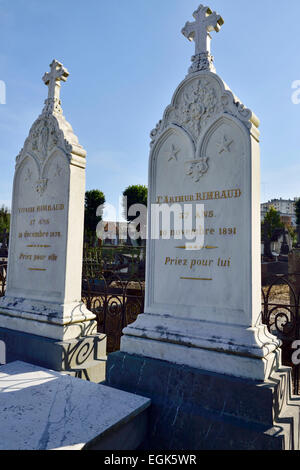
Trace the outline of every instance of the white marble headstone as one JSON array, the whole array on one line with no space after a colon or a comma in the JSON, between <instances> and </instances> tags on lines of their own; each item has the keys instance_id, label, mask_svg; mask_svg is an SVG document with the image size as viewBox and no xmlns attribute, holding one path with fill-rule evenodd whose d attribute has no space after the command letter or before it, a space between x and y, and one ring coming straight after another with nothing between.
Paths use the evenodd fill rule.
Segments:
<instances>
[{"instance_id":1,"label":"white marble headstone","mask_svg":"<svg viewBox=\"0 0 300 470\"><path fill-rule=\"evenodd\" d=\"M268 335L265 327L260 324L261 302L260 241L260 167L258 119L250 110L246 109L214 71L209 46L203 39L203 28L206 36L214 29L218 31L223 22L221 17L201 5L194 15L196 22L186 24L182 34L196 41L196 56L185 80L180 84L156 129L150 134L152 138L149 167L149 203L160 206L161 210L180 205L181 214L171 218L170 229L159 228L159 240L153 239L153 226L158 227L153 215L149 213L145 315L140 316L134 324L125 329L122 341L122 351L144 355L217 372L259 379L264 378L270 361L264 360L278 345L274 338ZM186 224L190 215L192 226ZM191 229L196 236L191 240Z\"/></svg>"},{"instance_id":2,"label":"white marble headstone","mask_svg":"<svg viewBox=\"0 0 300 470\"><path fill-rule=\"evenodd\" d=\"M33 125L22 150L17 159L14 179L7 284L6 296L0 301L0 326L27 332L56 339L69 339L95 332L96 325L93 314L87 310L81 302L81 282L83 235L86 152L80 145L70 125L63 116L59 95L61 81L66 81L69 72L58 62L53 60L50 73L45 74L43 80L49 88L49 93L42 113Z\"/></svg>"}]
</instances>

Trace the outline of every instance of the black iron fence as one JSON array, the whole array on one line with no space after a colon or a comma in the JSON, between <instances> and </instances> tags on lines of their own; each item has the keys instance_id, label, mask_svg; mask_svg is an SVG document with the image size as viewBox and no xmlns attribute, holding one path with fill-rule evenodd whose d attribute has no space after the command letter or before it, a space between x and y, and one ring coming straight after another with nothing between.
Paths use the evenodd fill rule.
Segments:
<instances>
[{"instance_id":1,"label":"black iron fence","mask_svg":"<svg viewBox=\"0 0 300 470\"><path fill-rule=\"evenodd\" d=\"M111 251L107 260L97 252L92 253L85 253L83 266L82 299L90 310L96 315L98 326L98 332L107 334L107 353L120 350L120 343L123 329L129 324L135 321L138 315L144 311L145 284L144 255L141 251L124 257L116 249L113 259ZM295 345L296 341L300 341L300 273L282 274L271 276L262 290L262 322L267 325L269 332L279 338L282 342L282 354L283 364L291 367L295 394L300 395L300 365L295 358L295 349L300 350L300 343ZM0 297L5 295L7 269L7 262L0 262ZM298 357L296 353L296 359L300 359L300 352Z\"/></svg>"},{"instance_id":2,"label":"black iron fence","mask_svg":"<svg viewBox=\"0 0 300 470\"><path fill-rule=\"evenodd\" d=\"M5 294L6 285L7 271L7 262L0 262L0 297L3 297Z\"/></svg>"},{"instance_id":3,"label":"black iron fence","mask_svg":"<svg viewBox=\"0 0 300 470\"><path fill-rule=\"evenodd\" d=\"M123 329L129 324L134 322L139 314L143 312L144 306L144 300L145 282L134 278L126 280L121 279L117 274L111 274L110 278L102 276L96 279L83 278L83 283L82 298L88 309L96 315L97 319L99 333L105 333L107 336L107 353L116 351L120 349L120 343Z\"/></svg>"},{"instance_id":4,"label":"black iron fence","mask_svg":"<svg viewBox=\"0 0 300 470\"><path fill-rule=\"evenodd\" d=\"M120 343L123 329L129 324L134 322L139 314L143 312L144 308L145 278L145 248L117 247L105 247L101 249L89 249L85 251L83 262L82 299L88 309L96 315L99 333L107 334L107 352L113 352L120 349ZM7 262L0 262L0 297L5 296L7 269Z\"/></svg>"},{"instance_id":5,"label":"black iron fence","mask_svg":"<svg viewBox=\"0 0 300 470\"><path fill-rule=\"evenodd\" d=\"M123 329L129 324L134 322L139 314L143 312L144 308L145 278L145 248L117 247L104 247L93 249L90 248L84 251L83 268L82 298L88 309L96 315L99 333L105 333L107 336L107 353L116 351L120 349L120 343Z\"/></svg>"},{"instance_id":6,"label":"black iron fence","mask_svg":"<svg viewBox=\"0 0 300 470\"><path fill-rule=\"evenodd\" d=\"M296 395L300 395L300 388L299 384L300 374L300 366L297 362L295 355L296 349L300 348L295 342L300 340L300 314L299 310L300 290L300 273L295 273L291 274L285 274L275 275L270 278L266 286L262 288L263 323L267 325L269 332L279 338L282 342L282 356L283 364L291 367L292 371L294 391Z\"/></svg>"}]
</instances>

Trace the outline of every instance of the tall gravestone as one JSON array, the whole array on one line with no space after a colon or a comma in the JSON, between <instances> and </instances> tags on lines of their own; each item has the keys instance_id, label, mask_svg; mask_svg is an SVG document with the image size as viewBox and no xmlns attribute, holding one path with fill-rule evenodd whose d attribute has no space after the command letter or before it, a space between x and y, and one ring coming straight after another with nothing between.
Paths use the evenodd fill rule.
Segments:
<instances>
[{"instance_id":1,"label":"tall gravestone","mask_svg":"<svg viewBox=\"0 0 300 470\"><path fill-rule=\"evenodd\" d=\"M149 168L149 214L147 250L147 269L145 313L125 329L120 352L108 357L107 380L110 385L151 397L153 404L148 446L152 448L185 449L236 449L297 447L299 441L297 431L299 408L289 407L290 370L281 367L279 341L269 333L261 321L260 210L260 167L258 118L240 102L216 73L210 51L211 32L220 30L224 20L202 4L194 13L195 22L186 24L182 32L187 39L195 41L196 50L188 75L178 87L160 122L152 132ZM173 211L170 228L159 230L158 240L154 236L158 228L153 208ZM282 413L286 413L290 434L282 421ZM179 227L174 204L181 207ZM185 224L185 219L193 220L191 225Z\"/></svg>"},{"instance_id":2,"label":"tall gravestone","mask_svg":"<svg viewBox=\"0 0 300 470\"><path fill-rule=\"evenodd\" d=\"M43 80L50 90L42 113L33 125L24 146L17 159L14 180L6 296L0 300L0 338L6 342L8 360L20 359L58 370L85 370L87 364L96 366L98 361L105 353L105 340L97 334L97 326L94 314L88 310L81 301L82 258L83 240L86 151L82 147L62 112L60 97L61 82L66 82L69 72L55 59L50 66L50 72L44 75Z\"/></svg>"}]
</instances>

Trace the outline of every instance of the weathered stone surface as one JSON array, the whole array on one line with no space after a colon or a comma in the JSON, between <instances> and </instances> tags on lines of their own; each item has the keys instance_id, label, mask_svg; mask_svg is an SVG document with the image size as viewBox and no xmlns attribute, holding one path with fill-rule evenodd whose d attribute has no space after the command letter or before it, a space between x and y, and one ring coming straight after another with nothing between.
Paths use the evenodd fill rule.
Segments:
<instances>
[{"instance_id":1,"label":"weathered stone surface","mask_svg":"<svg viewBox=\"0 0 300 470\"><path fill-rule=\"evenodd\" d=\"M85 449L130 450L135 449L145 437L147 426L147 410L150 405L150 400L146 398L116 390L103 385L98 385L45 369L21 362L15 362L0 368L0 450L24 450Z\"/></svg>"},{"instance_id":2,"label":"weathered stone surface","mask_svg":"<svg viewBox=\"0 0 300 470\"><path fill-rule=\"evenodd\" d=\"M196 53L188 75L178 87L156 128L152 131L149 165L148 206L152 208L148 218L145 312L123 331L121 352L108 356L107 383L112 386L143 395L152 399L148 440L143 444L146 449L223 449L230 450L299 449L299 399L291 395L291 370L282 366L280 341L269 333L267 327L262 324L261 305L260 162L258 119L231 91L214 70L210 53L210 31L219 30L224 21L220 16L201 5L194 14L195 22L186 24L183 34L196 43ZM166 215L162 224L156 215L157 207Z\"/></svg>"},{"instance_id":3,"label":"weathered stone surface","mask_svg":"<svg viewBox=\"0 0 300 470\"><path fill-rule=\"evenodd\" d=\"M6 296L0 300L0 327L26 332L58 340L67 340L96 333L95 315L89 312L81 300L81 285L84 209L86 150L82 148L63 114L59 95L61 81L66 81L69 72L55 59L50 66L52 71L44 76L44 82L49 87L48 98L41 114L32 126L23 148L16 160L12 206L7 283Z\"/></svg>"},{"instance_id":4,"label":"weathered stone surface","mask_svg":"<svg viewBox=\"0 0 300 470\"><path fill-rule=\"evenodd\" d=\"M299 398L291 395L291 376L289 368L280 367L271 381L261 382L237 378L152 359L120 352L109 355L107 366L107 385L150 398L152 402L148 438L142 445L146 449L181 450L287 450L299 448Z\"/></svg>"},{"instance_id":5,"label":"weathered stone surface","mask_svg":"<svg viewBox=\"0 0 300 470\"><path fill-rule=\"evenodd\" d=\"M57 371L65 371L70 374L83 379L98 383L105 381L106 355L106 335L96 335L88 336L66 341L59 341L32 334L0 328L0 340L3 341L3 353L0 357L0 363L9 363L15 361L20 360Z\"/></svg>"},{"instance_id":6,"label":"weathered stone surface","mask_svg":"<svg viewBox=\"0 0 300 470\"><path fill-rule=\"evenodd\" d=\"M73 374L99 382L105 378L104 363L106 359L105 336L97 334L96 316L87 309L81 299L86 152L81 146L70 125L63 115L60 99L61 81L66 81L69 73L56 59L50 65L51 71L43 76L43 80L49 88L48 95L43 111L31 128L23 148L16 160L13 193L6 296L0 299L0 339L5 342L7 356L6 361L17 360L24 360L59 371L66 370Z\"/></svg>"},{"instance_id":7,"label":"weathered stone surface","mask_svg":"<svg viewBox=\"0 0 300 470\"><path fill-rule=\"evenodd\" d=\"M269 333L261 321L260 178L259 120L251 110L245 107L218 75L207 68L189 73L174 93L171 103L166 109L161 120L151 135L152 140L149 162L148 204L150 208L148 228L145 307L144 314L124 330L121 346L122 351L231 375L258 380L266 379L276 360L280 342ZM208 48L208 30L218 29L223 21L220 16L201 5L195 14L196 23L187 24L184 30L188 39L194 39L203 54ZM165 212L169 227L161 223L154 215L154 208ZM168 218L168 210L176 215Z\"/></svg>"}]
</instances>

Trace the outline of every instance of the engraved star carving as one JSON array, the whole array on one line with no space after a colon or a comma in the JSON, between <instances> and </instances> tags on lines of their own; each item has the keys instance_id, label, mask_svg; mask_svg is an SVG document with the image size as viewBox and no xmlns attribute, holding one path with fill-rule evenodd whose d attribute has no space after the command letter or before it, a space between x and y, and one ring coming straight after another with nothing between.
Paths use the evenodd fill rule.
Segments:
<instances>
[{"instance_id":1,"label":"engraved star carving","mask_svg":"<svg viewBox=\"0 0 300 470\"><path fill-rule=\"evenodd\" d=\"M177 156L180 151L179 147L178 149L174 144L172 144L170 149L168 153L169 155L168 161L169 161L173 160L178 161L177 158Z\"/></svg>"},{"instance_id":2,"label":"engraved star carving","mask_svg":"<svg viewBox=\"0 0 300 470\"><path fill-rule=\"evenodd\" d=\"M228 138L225 134L223 137L223 142L221 142L217 143L217 147L219 148L219 152L220 156L223 152L227 153L229 153L231 152L230 148L234 141L232 138Z\"/></svg>"}]
</instances>

